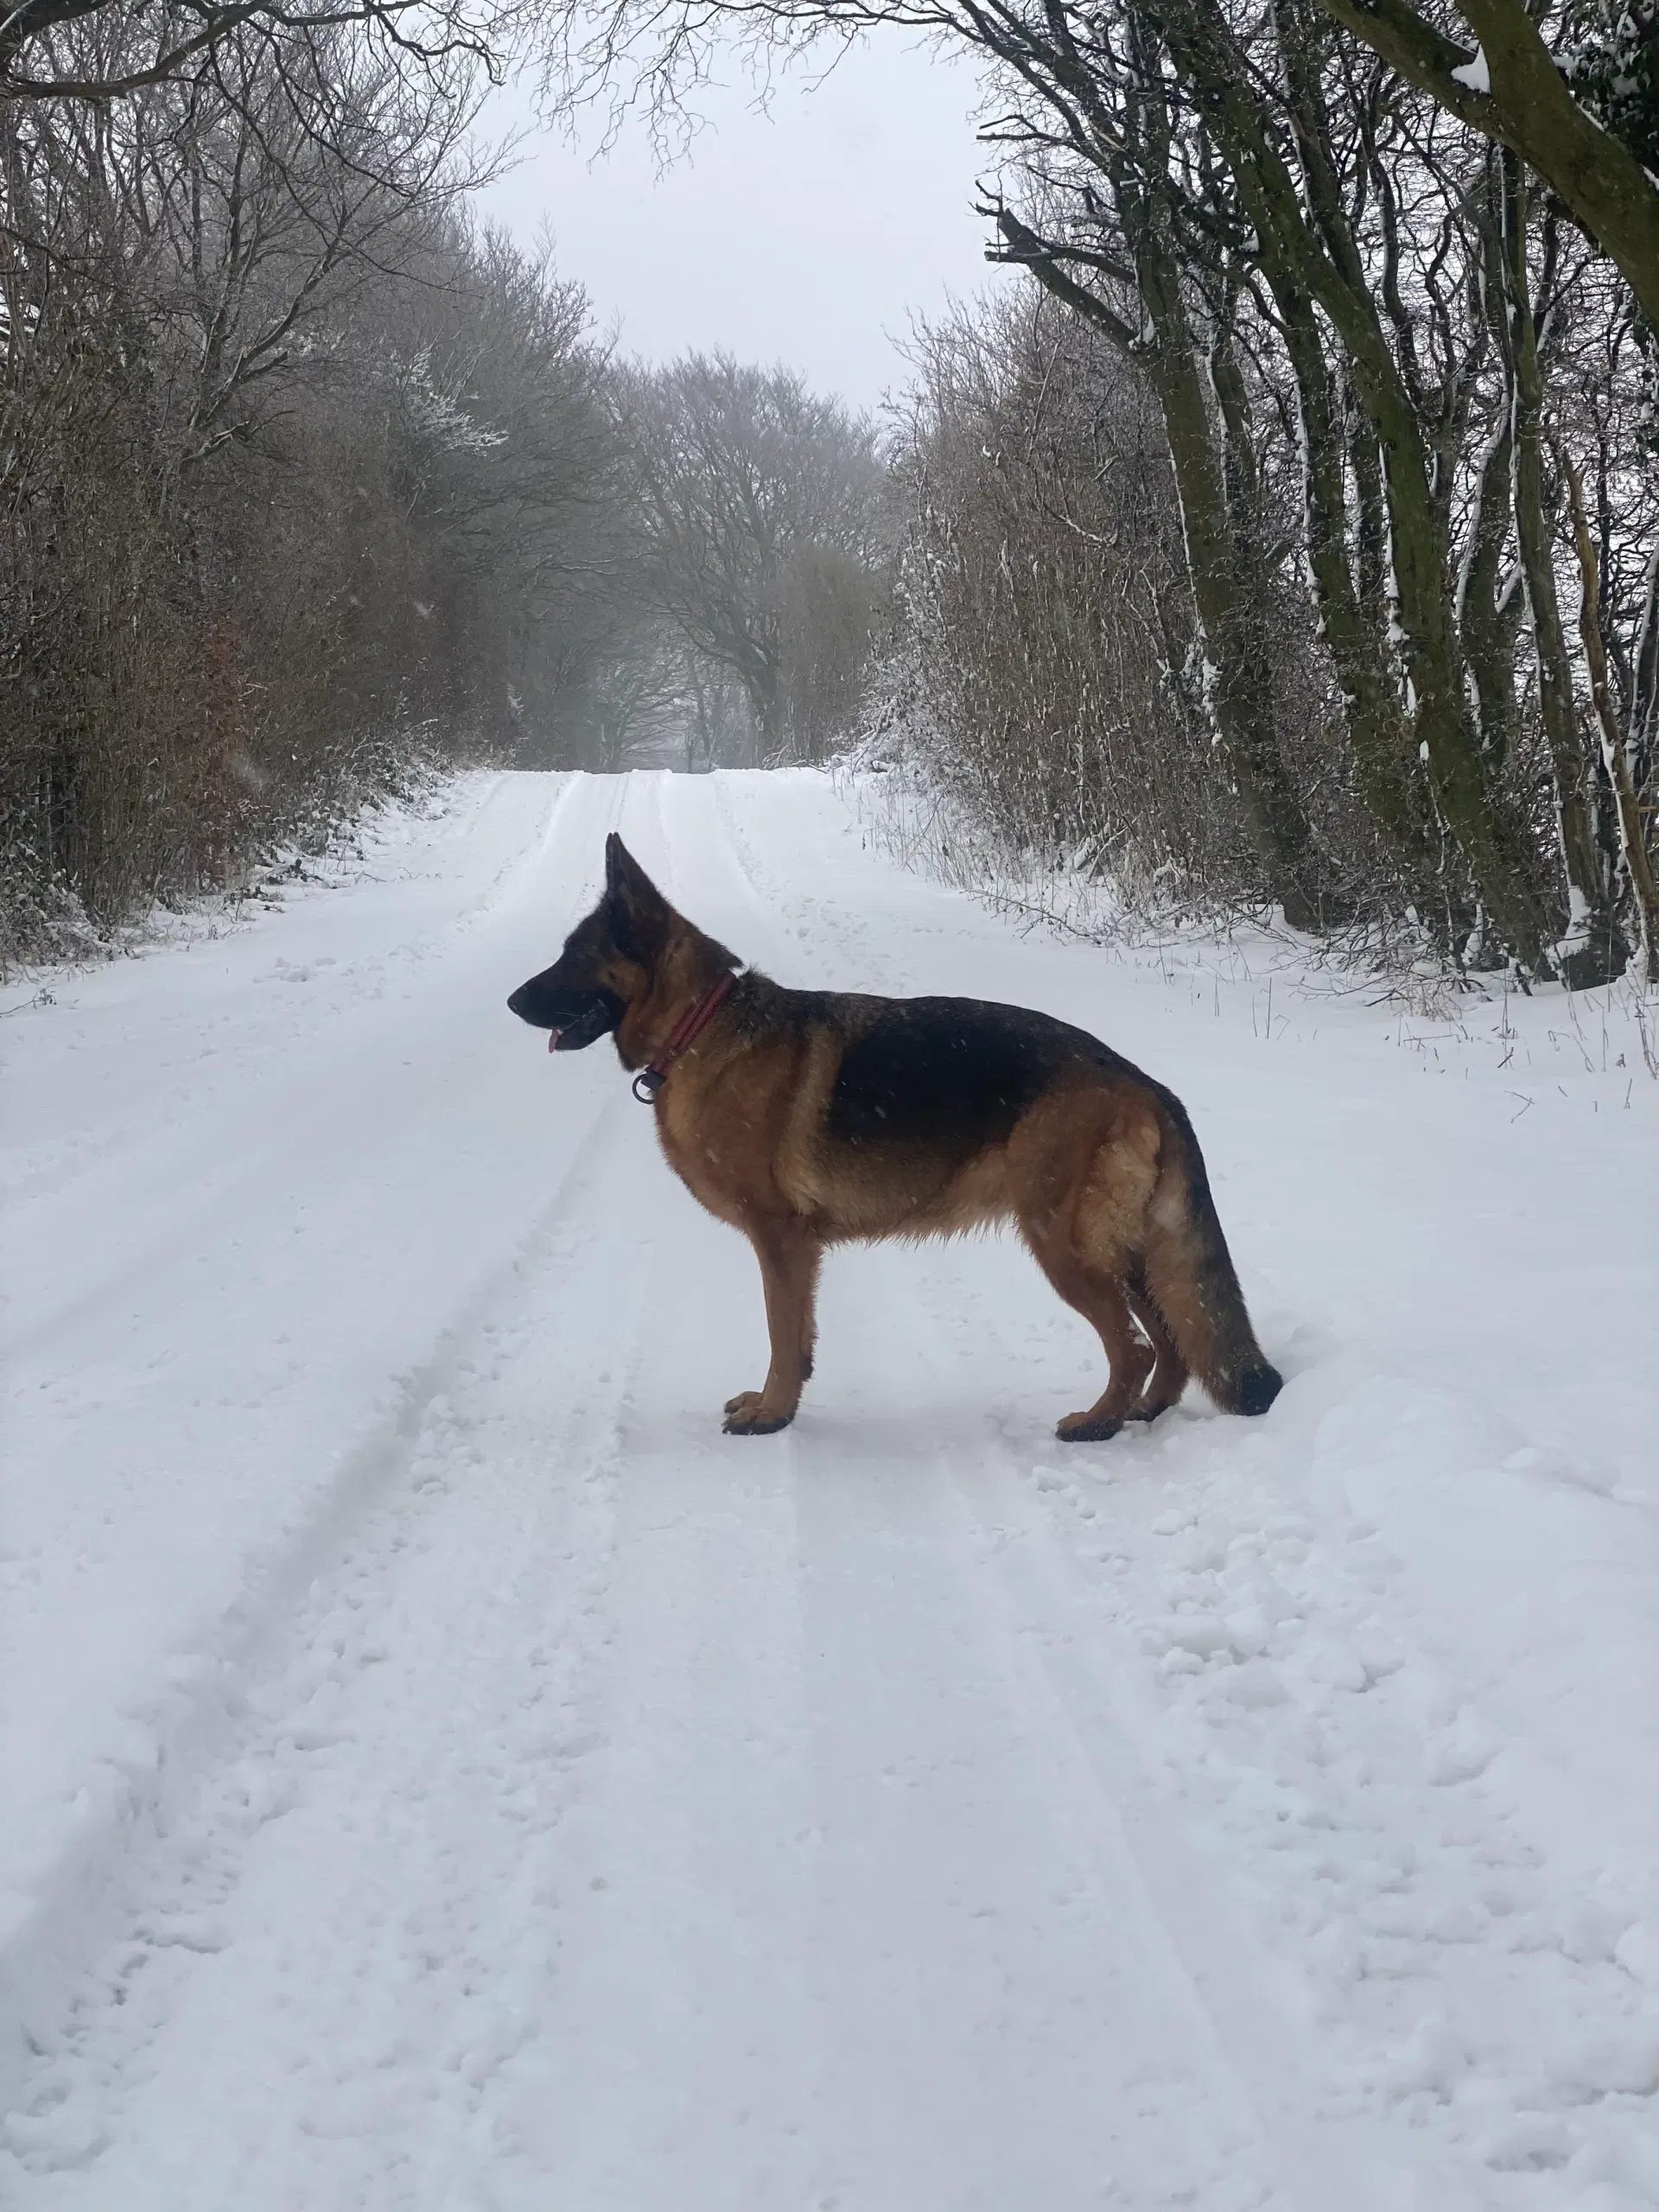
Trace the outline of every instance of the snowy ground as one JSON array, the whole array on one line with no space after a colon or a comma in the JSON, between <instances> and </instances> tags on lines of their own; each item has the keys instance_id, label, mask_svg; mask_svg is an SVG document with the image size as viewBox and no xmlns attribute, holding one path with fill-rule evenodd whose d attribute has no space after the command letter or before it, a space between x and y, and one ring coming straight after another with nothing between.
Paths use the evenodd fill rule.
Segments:
<instances>
[{"instance_id":1,"label":"snowy ground","mask_svg":"<svg viewBox=\"0 0 1659 2212\"><path fill-rule=\"evenodd\" d=\"M1659 1096L1628 1014L1554 995L1434 1025L1315 991L1211 947L1132 960L1032 936L879 861L822 778L475 778L441 821L389 824L356 886L303 894L234 933L70 976L6 1016L5 1510L0 1536L0 2203L33 2212L968 2212L1197 2206L1207 2212L1621 2212L1659 2204ZM759 1281L747 1250L672 1182L607 1048L552 1061L503 1004L590 900L613 824L693 917L784 980L1018 999L1078 1020L1175 1087L1194 1116L1263 1342L1292 1379L1267 1421L1223 1419L1195 1397L1151 1432L1068 1450L1050 1427L1094 1382L1096 1350L1015 1248L991 1243L837 1255L827 1272L819 1373L791 1433L722 1440L719 1404L765 1369Z\"/></svg>"}]
</instances>

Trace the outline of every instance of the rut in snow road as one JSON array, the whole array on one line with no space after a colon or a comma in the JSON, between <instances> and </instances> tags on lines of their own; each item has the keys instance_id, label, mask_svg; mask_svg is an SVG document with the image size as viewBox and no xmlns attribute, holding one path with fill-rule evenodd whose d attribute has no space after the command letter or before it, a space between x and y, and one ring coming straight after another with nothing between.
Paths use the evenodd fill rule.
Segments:
<instances>
[{"instance_id":1,"label":"rut in snow road","mask_svg":"<svg viewBox=\"0 0 1659 2212\"><path fill-rule=\"evenodd\" d=\"M1476 1028L1434 1076L1363 1012L1308 998L1264 1040L1250 979L1210 949L1149 964L1038 940L880 863L822 778L476 778L442 820L389 826L370 878L232 935L73 980L12 1020L13 1115L4 1419L17 1484L0 1536L7 1811L0 1819L0 2023L7 2073L0 2196L29 2212L463 2207L966 2212L968 2208L1624 2208L1659 2202L1659 1918L1656 1866L1652 1255L1631 1201L1655 1195L1653 1102L1554 1052L1546 1020L1504 1058ZM788 982L974 994L1043 1006L1103 1035L1189 1103L1264 1342L1291 1382L1265 1423L1223 1420L1195 1397L1150 1432L1068 1452L1047 1426L1098 1354L1014 1247L994 1243L831 1255L817 1372L794 1429L760 1443L721 1439L718 1408L766 1364L753 1259L671 1180L607 1048L550 1063L503 1006L594 898L610 826L694 919Z\"/></svg>"}]
</instances>

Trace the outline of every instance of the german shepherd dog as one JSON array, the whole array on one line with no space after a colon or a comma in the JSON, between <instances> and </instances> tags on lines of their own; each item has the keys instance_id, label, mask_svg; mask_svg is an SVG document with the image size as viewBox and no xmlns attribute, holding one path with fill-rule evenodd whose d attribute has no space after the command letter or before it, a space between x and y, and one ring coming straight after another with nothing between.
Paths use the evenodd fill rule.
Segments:
<instances>
[{"instance_id":1,"label":"german shepherd dog","mask_svg":"<svg viewBox=\"0 0 1659 2212\"><path fill-rule=\"evenodd\" d=\"M1067 1441L1108 1440L1128 1421L1151 1421L1176 1402L1192 1370L1224 1410L1263 1414L1282 1384L1258 1347L1215 1210L1197 1139L1179 1101L1090 1035L1040 1013L969 999L881 997L785 988L752 969L734 978L735 957L674 910L613 833L603 898L568 938L558 961L511 995L509 1009L550 1035L550 1050L582 1050L609 1033L640 1096L651 1102L666 1160L703 1206L751 1239L762 1274L772 1357L764 1385L727 1402L723 1428L735 1435L768 1434L790 1424L814 1362L816 1289L823 1249L842 1242L947 1235L1011 1219L1057 1294L1098 1330L1110 1379L1094 1405L1061 1419L1056 1433Z\"/></svg>"}]
</instances>

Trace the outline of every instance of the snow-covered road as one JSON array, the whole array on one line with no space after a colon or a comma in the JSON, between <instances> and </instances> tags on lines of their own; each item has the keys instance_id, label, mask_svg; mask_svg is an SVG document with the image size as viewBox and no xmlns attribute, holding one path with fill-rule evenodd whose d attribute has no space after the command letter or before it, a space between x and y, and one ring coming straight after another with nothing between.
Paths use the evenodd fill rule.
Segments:
<instances>
[{"instance_id":1,"label":"snow-covered road","mask_svg":"<svg viewBox=\"0 0 1659 2212\"><path fill-rule=\"evenodd\" d=\"M823 778L469 778L442 819L387 823L364 878L207 939L62 979L8 1015L0 1630L0 2204L52 2212L1056 2212L1190 2205L1208 2212L1626 2212L1659 2200L1659 1103L1629 1015L1559 997L1418 1024L1199 944L1131 959L1033 936L882 861ZM1078 1020L1174 1087L1193 1113L1262 1342L1290 1381L1265 1421L1221 1418L1196 1395L1154 1429L1069 1449L1051 1437L1098 1355L1015 1247L988 1242L832 1255L816 1377L793 1430L759 1441L721 1438L718 1408L766 1366L759 1279L748 1251L673 1183L608 1047L551 1061L503 1003L593 899L612 826L692 917L785 982L1010 998Z\"/></svg>"}]
</instances>

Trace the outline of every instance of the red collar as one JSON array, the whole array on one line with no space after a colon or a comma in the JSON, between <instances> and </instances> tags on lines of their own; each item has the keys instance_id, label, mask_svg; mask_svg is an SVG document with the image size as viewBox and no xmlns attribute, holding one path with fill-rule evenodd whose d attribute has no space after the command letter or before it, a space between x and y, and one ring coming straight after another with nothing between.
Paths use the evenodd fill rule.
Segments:
<instances>
[{"instance_id":1,"label":"red collar","mask_svg":"<svg viewBox=\"0 0 1659 2212\"><path fill-rule=\"evenodd\" d=\"M671 1064L690 1046L712 1018L737 981L736 976L729 971L722 975L705 996L681 1018L656 1058L635 1076L632 1087L633 1095L640 1103L653 1103L661 1088Z\"/></svg>"}]
</instances>

